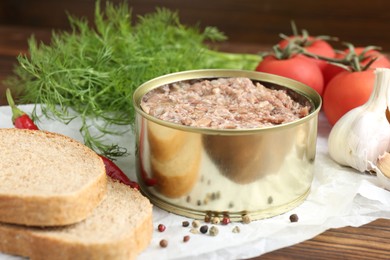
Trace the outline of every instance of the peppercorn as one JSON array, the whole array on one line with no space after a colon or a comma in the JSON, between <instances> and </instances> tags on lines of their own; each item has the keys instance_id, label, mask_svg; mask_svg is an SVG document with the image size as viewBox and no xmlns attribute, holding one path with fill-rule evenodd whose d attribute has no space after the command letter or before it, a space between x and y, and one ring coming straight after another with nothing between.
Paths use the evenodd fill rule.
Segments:
<instances>
[{"instance_id":1,"label":"peppercorn","mask_svg":"<svg viewBox=\"0 0 390 260\"><path fill-rule=\"evenodd\" d=\"M162 239L159 244L160 244L160 247L165 248L168 246L168 241L166 239Z\"/></svg>"},{"instance_id":2,"label":"peppercorn","mask_svg":"<svg viewBox=\"0 0 390 260\"><path fill-rule=\"evenodd\" d=\"M190 232L194 234L198 234L201 232L196 228L192 228L191 227Z\"/></svg>"},{"instance_id":3,"label":"peppercorn","mask_svg":"<svg viewBox=\"0 0 390 260\"><path fill-rule=\"evenodd\" d=\"M219 217L214 217L213 219L212 217L211 223L214 224L219 224L220 222L220 221Z\"/></svg>"},{"instance_id":4,"label":"peppercorn","mask_svg":"<svg viewBox=\"0 0 390 260\"><path fill-rule=\"evenodd\" d=\"M234 228L232 230L233 233L240 233L240 228L238 226L234 226Z\"/></svg>"},{"instance_id":5,"label":"peppercorn","mask_svg":"<svg viewBox=\"0 0 390 260\"><path fill-rule=\"evenodd\" d=\"M185 235L183 238L183 242L188 242L190 240L190 236L189 235Z\"/></svg>"},{"instance_id":6,"label":"peppercorn","mask_svg":"<svg viewBox=\"0 0 390 260\"><path fill-rule=\"evenodd\" d=\"M200 227L200 232L204 234L206 234L208 230L208 226L206 225L204 225Z\"/></svg>"},{"instance_id":7,"label":"peppercorn","mask_svg":"<svg viewBox=\"0 0 390 260\"><path fill-rule=\"evenodd\" d=\"M291 222L298 222L298 215L296 214L291 214L293 215L289 215L291 216L289 217Z\"/></svg>"},{"instance_id":8,"label":"peppercorn","mask_svg":"<svg viewBox=\"0 0 390 260\"><path fill-rule=\"evenodd\" d=\"M273 198L274 197L270 196L268 198L268 202L267 200L268 204L272 204L273 200Z\"/></svg>"},{"instance_id":9,"label":"peppercorn","mask_svg":"<svg viewBox=\"0 0 390 260\"><path fill-rule=\"evenodd\" d=\"M199 227L200 225L200 221L199 220L195 220L192 222L192 226L195 228Z\"/></svg>"},{"instance_id":10,"label":"peppercorn","mask_svg":"<svg viewBox=\"0 0 390 260\"><path fill-rule=\"evenodd\" d=\"M246 224L249 224L251 221L251 219L249 215L247 214L246 214L242 216L242 222Z\"/></svg>"},{"instance_id":11,"label":"peppercorn","mask_svg":"<svg viewBox=\"0 0 390 260\"><path fill-rule=\"evenodd\" d=\"M204 220L207 224L208 223L211 221L211 216L208 214L206 214L204 218Z\"/></svg>"},{"instance_id":12,"label":"peppercorn","mask_svg":"<svg viewBox=\"0 0 390 260\"><path fill-rule=\"evenodd\" d=\"M231 222L229 216L224 216L222 220L222 224L225 225L227 225Z\"/></svg>"},{"instance_id":13,"label":"peppercorn","mask_svg":"<svg viewBox=\"0 0 390 260\"><path fill-rule=\"evenodd\" d=\"M209 234L212 236L217 236L219 232L218 228L216 226L212 226L209 231Z\"/></svg>"},{"instance_id":14,"label":"peppercorn","mask_svg":"<svg viewBox=\"0 0 390 260\"><path fill-rule=\"evenodd\" d=\"M188 227L190 225L189 221L183 221L182 224L183 227Z\"/></svg>"},{"instance_id":15,"label":"peppercorn","mask_svg":"<svg viewBox=\"0 0 390 260\"><path fill-rule=\"evenodd\" d=\"M158 231L160 232L164 232L166 228L166 226L162 224L159 224L158 227Z\"/></svg>"}]
</instances>

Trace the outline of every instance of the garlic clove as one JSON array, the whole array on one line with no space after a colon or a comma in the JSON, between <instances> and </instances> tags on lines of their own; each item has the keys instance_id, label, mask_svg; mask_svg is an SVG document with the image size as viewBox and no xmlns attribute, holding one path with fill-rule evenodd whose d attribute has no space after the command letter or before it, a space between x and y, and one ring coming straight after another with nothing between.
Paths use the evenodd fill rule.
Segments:
<instances>
[{"instance_id":1,"label":"garlic clove","mask_svg":"<svg viewBox=\"0 0 390 260\"><path fill-rule=\"evenodd\" d=\"M385 189L390 190L390 153L387 152L378 158L377 165L376 164L377 168L376 171L378 179Z\"/></svg>"},{"instance_id":2,"label":"garlic clove","mask_svg":"<svg viewBox=\"0 0 390 260\"><path fill-rule=\"evenodd\" d=\"M385 177L390 178L390 153L386 152L386 153L378 158L377 165L377 166L381 171Z\"/></svg>"}]
</instances>

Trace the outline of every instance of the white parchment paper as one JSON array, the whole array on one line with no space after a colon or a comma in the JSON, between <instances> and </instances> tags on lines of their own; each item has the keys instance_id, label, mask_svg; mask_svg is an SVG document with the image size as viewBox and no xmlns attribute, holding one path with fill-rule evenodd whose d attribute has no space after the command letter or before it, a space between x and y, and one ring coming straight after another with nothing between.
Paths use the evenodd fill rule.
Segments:
<instances>
[{"instance_id":1,"label":"white parchment paper","mask_svg":"<svg viewBox=\"0 0 390 260\"><path fill-rule=\"evenodd\" d=\"M309 239L331 228L350 226L358 227L380 218L390 219L390 192L382 188L375 177L357 172L355 170L339 166L327 154L327 137L331 128L322 114L320 114L317 144L317 154L315 164L315 173L311 192L305 202L290 212L268 219L250 222L250 224L232 223L226 226L218 225L219 235L214 237L203 234L193 234L189 232L190 227L186 228L182 227L182 221L188 220L191 224L191 219L172 214L155 207L153 214L155 230L151 244L138 258L143 260L158 259L243 259L258 256L274 250L290 246ZM130 131L121 136L115 136L111 138L113 143L118 143L128 149L130 156L120 159L117 163L130 178L135 180L134 152L134 136ZM67 125L51 120L42 119L39 123L39 127L46 130L61 133L82 141L82 137L78 131L81 123L76 119ZM12 127L11 116L11 109L7 106L2 106L0 110L0 128ZM299 222L290 223L289 216L294 213L299 216ZM158 245L161 239L168 239L168 247L162 248ZM29 114L33 107L32 105L18 106ZM161 223L167 227L165 232L157 232L157 226ZM0 260L17 258L0 253ZM232 232L233 226L238 226L242 232L236 233ZM190 239L187 243L183 243L183 236L190 235Z\"/></svg>"}]
</instances>

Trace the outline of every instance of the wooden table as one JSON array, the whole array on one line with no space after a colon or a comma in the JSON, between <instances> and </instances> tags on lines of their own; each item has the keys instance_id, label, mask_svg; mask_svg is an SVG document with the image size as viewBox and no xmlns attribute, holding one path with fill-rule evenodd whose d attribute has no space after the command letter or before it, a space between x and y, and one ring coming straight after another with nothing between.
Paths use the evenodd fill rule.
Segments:
<instances>
[{"instance_id":1,"label":"wooden table","mask_svg":"<svg viewBox=\"0 0 390 260\"><path fill-rule=\"evenodd\" d=\"M390 259L390 219L380 219L373 222L357 228L352 227L348 227L336 229L331 229L311 239L299 244L263 255L253 259ZM0 26L0 81L2 81L11 74L18 54L27 52L27 40L33 32L35 37L44 41L48 41L50 37L50 31L23 27L10 27ZM240 44L227 44L220 47L225 51L240 52L255 52L259 50L259 46ZM0 83L0 105L6 105L4 94L5 88L4 83ZM263 49L269 48L264 45Z\"/></svg>"}]
</instances>

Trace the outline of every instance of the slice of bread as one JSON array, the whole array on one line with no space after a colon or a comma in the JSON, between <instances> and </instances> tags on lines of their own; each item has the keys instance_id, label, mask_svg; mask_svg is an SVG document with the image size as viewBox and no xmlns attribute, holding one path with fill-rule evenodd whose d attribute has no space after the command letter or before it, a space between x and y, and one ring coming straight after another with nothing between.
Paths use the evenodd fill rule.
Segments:
<instances>
[{"instance_id":1,"label":"slice of bread","mask_svg":"<svg viewBox=\"0 0 390 260\"><path fill-rule=\"evenodd\" d=\"M0 251L10 254L28 257L33 260L36 259L112 259L135 259L141 251L147 247L151 240L153 231L152 214L152 206L147 198L143 197L140 192L112 179L108 177L107 186L107 194L104 200L94 211L92 215L83 221L72 225L61 227L46 227L42 228L34 227L24 227L19 225L7 224L0 224Z\"/></svg>"},{"instance_id":2,"label":"slice of bread","mask_svg":"<svg viewBox=\"0 0 390 260\"><path fill-rule=\"evenodd\" d=\"M6 129L0 129L0 222L37 226L54 226L72 224L87 218L102 200L106 192L106 180L105 167L100 157L93 151L84 145L70 138L63 135L36 130Z\"/></svg>"}]
</instances>

